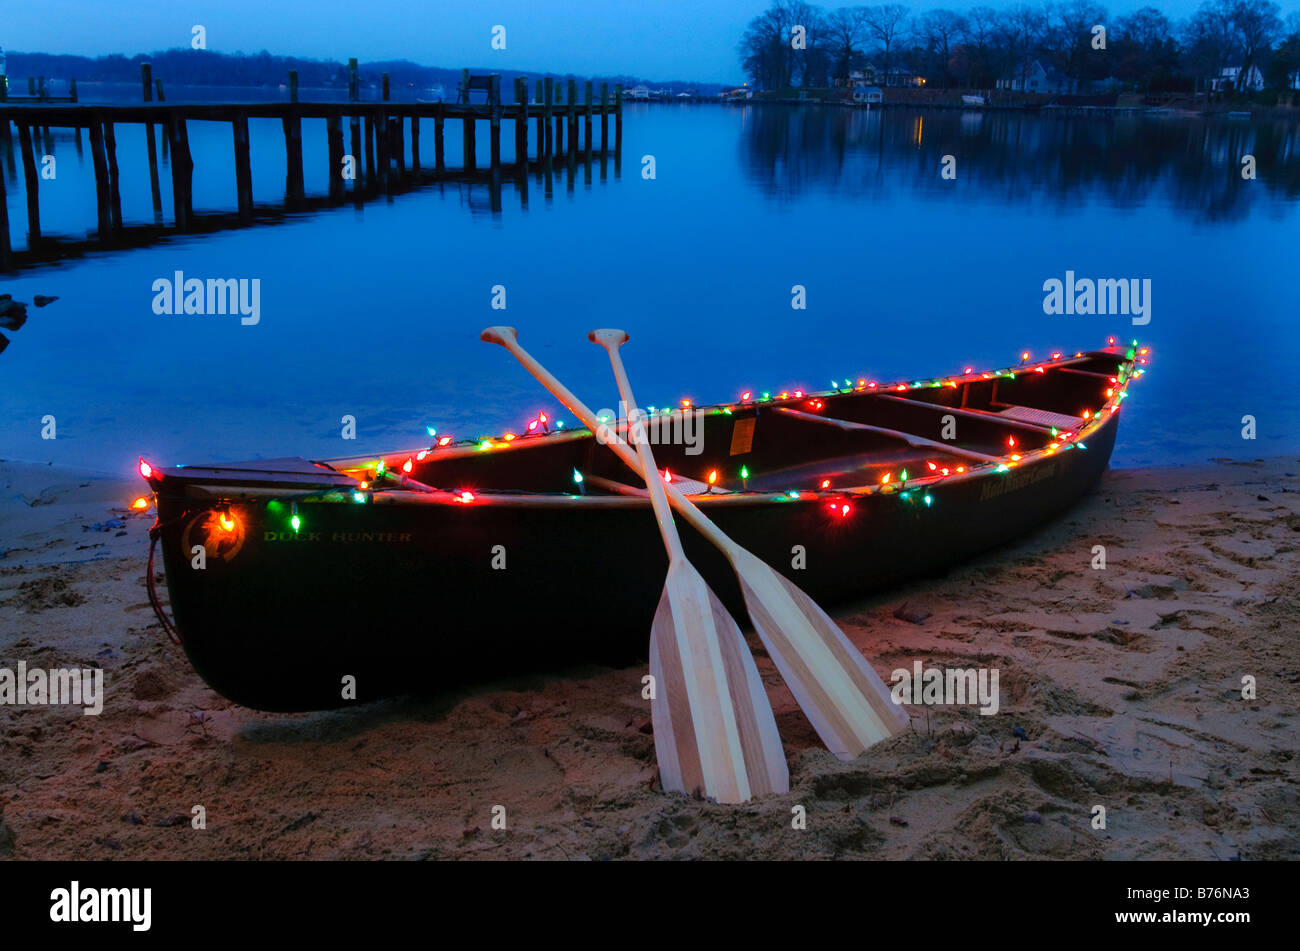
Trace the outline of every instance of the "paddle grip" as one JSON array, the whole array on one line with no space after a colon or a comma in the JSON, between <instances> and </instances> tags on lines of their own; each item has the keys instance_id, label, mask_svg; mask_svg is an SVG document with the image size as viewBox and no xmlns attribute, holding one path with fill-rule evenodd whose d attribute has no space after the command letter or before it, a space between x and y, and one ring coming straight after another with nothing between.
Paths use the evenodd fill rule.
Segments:
<instances>
[{"instance_id":1,"label":"paddle grip","mask_svg":"<svg viewBox=\"0 0 1300 951\"><path fill-rule=\"evenodd\" d=\"M629 335L621 329L592 329L588 334L589 340L607 348L611 346L618 347L629 340Z\"/></svg>"},{"instance_id":2,"label":"paddle grip","mask_svg":"<svg viewBox=\"0 0 1300 951\"><path fill-rule=\"evenodd\" d=\"M483 330L480 335L481 340L508 347L510 343L517 342L518 336L516 328L508 326L499 325L489 327Z\"/></svg>"}]
</instances>

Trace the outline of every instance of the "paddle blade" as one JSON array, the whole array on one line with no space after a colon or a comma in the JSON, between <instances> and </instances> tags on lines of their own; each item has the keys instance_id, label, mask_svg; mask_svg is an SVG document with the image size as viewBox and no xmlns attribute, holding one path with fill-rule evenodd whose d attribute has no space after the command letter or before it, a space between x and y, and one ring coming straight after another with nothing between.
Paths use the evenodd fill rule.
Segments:
<instances>
[{"instance_id":1,"label":"paddle blade","mask_svg":"<svg viewBox=\"0 0 1300 951\"><path fill-rule=\"evenodd\" d=\"M907 728L908 714L892 700L889 689L834 622L807 594L751 553L738 548L730 553L751 619L765 647L822 741L840 759L853 759L871 745Z\"/></svg>"},{"instance_id":2,"label":"paddle blade","mask_svg":"<svg viewBox=\"0 0 1300 951\"><path fill-rule=\"evenodd\" d=\"M704 789L704 779L700 767L697 742L686 696L686 687L675 638L667 637L667 648L662 646L657 624L651 631L649 650L649 670L654 682L654 696L651 703L651 721L661 785L664 790L691 795Z\"/></svg>"},{"instance_id":3,"label":"paddle blade","mask_svg":"<svg viewBox=\"0 0 1300 951\"><path fill-rule=\"evenodd\" d=\"M751 676L743 664L748 651L735 624L694 568L683 561L672 561L651 630L652 670L657 672L652 719L664 788L689 794L699 793L722 803L745 802L756 791L788 791L788 778L771 708L754 668Z\"/></svg>"},{"instance_id":4,"label":"paddle blade","mask_svg":"<svg viewBox=\"0 0 1300 951\"><path fill-rule=\"evenodd\" d=\"M720 644L751 791L756 796L787 793L789 789L788 767L770 703L753 659L739 627L710 589L712 608L720 636ZM656 699L652 702L651 715L661 784L665 790L692 794L705 788L688 704L669 700L686 696L684 678L675 644L669 639L666 661L656 628L650 634L649 667L656 684Z\"/></svg>"},{"instance_id":5,"label":"paddle blade","mask_svg":"<svg viewBox=\"0 0 1300 951\"><path fill-rule=\"evenodd\" d=\"M748 780L753 796L789 793L789 773L784 751L768 695L759 675L754 659L737 623L713 591L706 584L733 707L735 711Z\"/></svg>"}]
</instances>

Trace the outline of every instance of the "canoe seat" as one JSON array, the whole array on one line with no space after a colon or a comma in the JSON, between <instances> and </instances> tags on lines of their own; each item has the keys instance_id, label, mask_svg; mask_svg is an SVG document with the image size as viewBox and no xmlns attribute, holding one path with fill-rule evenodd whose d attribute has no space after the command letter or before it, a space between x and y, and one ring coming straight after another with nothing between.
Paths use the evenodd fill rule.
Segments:
<instances>
[{"instance_id":1,"label":"canoe seat","mask_svg":"<svg viewBox=\"0 0 1300 951\"><path fill-rule=\"evenodd\" d=\"M1011 405L998 410L998 414L1016 420L1051 427L1070 432L1076 431L1083 421L1081 418L1040 409L1016 405Z\"/></svg>"}]
</instances>

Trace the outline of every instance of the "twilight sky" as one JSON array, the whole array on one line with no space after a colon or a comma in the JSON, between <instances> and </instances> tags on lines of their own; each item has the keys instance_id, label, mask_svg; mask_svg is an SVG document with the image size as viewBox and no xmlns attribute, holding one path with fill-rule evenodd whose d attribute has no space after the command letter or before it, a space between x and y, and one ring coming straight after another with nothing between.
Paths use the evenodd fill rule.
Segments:
<instances>
[{"instance_id":1,"label":"twilight sky","mask_svg":"<svg viewBox=\"0 0 1300 951\"><path fill-rule=\"evenodd\" d=\"M407 59L426 65L488 67L583 73L626 73L659 80L737 81L741 78L735 48L747 22L767 6L766 0L564 0L559 4L534 0L118 0L5 0L0 22L0 46L8 50L82 54L139 53L189 45L193 24L206 27L208 48L224 52L268 52L316 58ZM1192 12L1200 0L1128 0L1107 5L1115 16L1149 3L1176 20ZM964 11L977 0L908 3L918 13L941 6ZM490 49L490 31L497 23L506 27L507 50ZM834 0L820 5L829 10L843 4ZM993 7L1006 6L1006 0L985 0Z\"/></svg>"}]
</instances>

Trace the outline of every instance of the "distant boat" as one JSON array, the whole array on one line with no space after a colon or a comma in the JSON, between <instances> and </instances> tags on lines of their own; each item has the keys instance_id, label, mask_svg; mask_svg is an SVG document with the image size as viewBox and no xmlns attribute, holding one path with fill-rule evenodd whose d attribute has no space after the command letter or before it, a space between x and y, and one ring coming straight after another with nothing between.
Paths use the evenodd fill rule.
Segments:
<instances>
[{"instance_id":1,"label":"distant boat","mask_svg":"<svg viewBox=\"0 0 1300 951\"><path fill-rule=\"evenodd\" d=\"M1226 116L1231 119L1249 119L1252 114L1248 111L1229 111Z\"/></svg>"},{"instance_id":2,"label":"distant boat","mask_svg":"<svg viewBox=\"0 0 1300 951\"><path fill-rule=\"evenodd\" d=\"M964 106L982 106L986 105L986 99L982 95L964 94L960 97Z\"/></svg>"}]
</instances>

